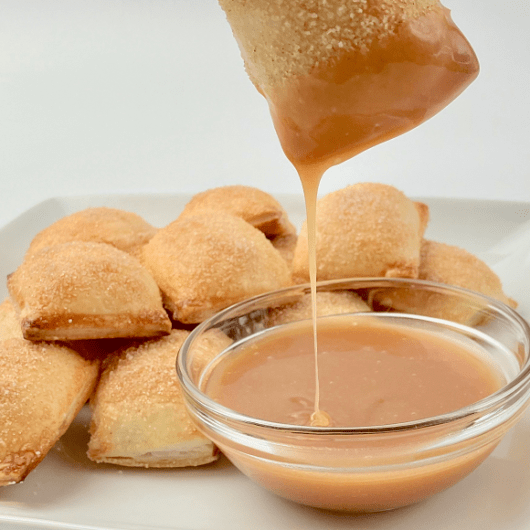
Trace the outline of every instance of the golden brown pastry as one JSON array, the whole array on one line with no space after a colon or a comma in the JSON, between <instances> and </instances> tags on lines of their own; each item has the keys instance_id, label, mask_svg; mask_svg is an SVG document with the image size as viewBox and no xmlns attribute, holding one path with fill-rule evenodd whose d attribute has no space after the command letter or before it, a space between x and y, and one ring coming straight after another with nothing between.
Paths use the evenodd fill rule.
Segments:
<instances>
[{"instance_id":1,"label":"golden brown pastry","mask_svg":"<svg viewBox=\"0 0 530 530\"><path fill-rule=\"evenodd\" d=\"M284 234L270 239L272 246L278 251L290 268L291 268L298 237L296 234Z\"/></svg>"},{"instance_id":2,"label":"golden brown pastry","mask_svg":"<svg viewBox=\"0 0 530 530\"><path fill-rule=\"evenodd\" d=\"M138 257L140 249L156 233L157 229L151 225L140 216L134 213L114 208L104 207L95 207L85 209L62 218L38 233L32 241L28 250L28 254L32 254L45 247L73 241L88 241L106 243Z\"/></svg>"},{"instance_id":3,"label":"golden brown pastry","mask_svg":"<svg viewBox=\"0 0 530 530\"><path fill-rule=\"evenodd\" d=\"M268 0L219 0L233 31L251 81L266 98L279 139L287 156L298 168L316 163L329 167L381 142L405 132L432 116L461 93L478 74L478 62L470 45L451 19L449 11L436 0L367 0L352 2L337 0L272 1Z\"/></svg>"},{"instance_id":4,"label":"golden brown pastry","mask_svg":"<svg viewBox=\"0 0 530 530\"><path fill-rule=\"evenodd\" d=\"M423 240L421 250L421 262L419 274L419 279L460 287L484 294L501 301L512 307L518 306L516 302L504 294L500 279L488 265L474 255L459 247L429 240ZM393 309L408 312L416 312L420 314L449 320L470 325L481 319L480 308L469 308L457 303L450 304L446 299L433 293L412 291L405 293L387 293L383 298L377 298L378 302Z\"/></svg>"},{"instance_id":5,"label":"golden brown pastry","mask_svg":"<svg viewBox=\"0 0 530 530\"><path fill-rule=\"evenodd\" d=\"M180 217L191 215L207 211L223 211L243 219L265 234L289 265L292 261L297 238L295 226L290 222L287 213L278 201L268 193L253 187L238 185L233 185L215 188L196 194L185 207Z\"/></svg>"},{"instance_id":6,"label":"golden brown pastry","mask_svg":"<svg viewBox=\"0 0 530 530\"><path fill-rule=\"evenodd\" d=\"M232 185L213 188L197 194L187 203L182 213L181 217L209 211L217 212L222 211L243 219L262 232L270 238L277 236L296 233L295 227L289 221L287 213L278 201L271 195L254 187L239 185Z\"/></svg>"},{"instance_id":7,"label":"golden brown pastry","mask_svg":"<svg viewBox=\"0 0 530 530\"><path fill-rule=\"evenodd\" d=\"M10 299L6 298L0 305L0 341L12 338L23 338L20 322Z\"/></svg>"},{"instance_id":8,"label":"golden brown pastry","mask_svg":"<svg viewBox=\"0 0 530 530\"><path fill-rule=\"evenodd\" d=\"M196 430L187 413L177 376L175 364L178 352L189 332L174 329L170 335L159 339L146 341L117 352L106 360L101 378L91 402L92 416L90 431L91 436L88 447L88 457L97 462L104 462L127 466L152 467L175 467L194 466L208 463L217 459L218 453L212 442Z\"/></svg>"},{"instance_id":9,"label":"golden brown pastry","mask_svg":"<svg viewBox=\"0 0 530 530\"><path fill-rule=\"evenodd\" d=\"M174 319L184 323L198 323L232 304L255 295L289 285L291 280L288 266L264 234L240 218L221 212L209 212L180 218L160 230L143 249L142 261L154 277L162 291L166 307L173 315Z\"/></svg>"},{"instance_id":10,"label":"golden brown pastry","mask_svg":"<svg viewBox=\"0 0 530 530\"><path fill-rule=\"evenodd\" d=\"M105 243L83 242L78 241L46 247L34 254L29 255L20 266L8 279L8 286L12 301L19 315L24 338L32 340L72 340L106 338L155 336L169 333L171 322L163 307L159 289L152 277L136 258Z\"/></svg>"},{"instance_id":11,"label":"golden brown pastry","mask_svg":"<svg viewBox=\"0 0 530 530\"><path fill-rule=\"evenodd\" d=\"M408 19L416 18L433 9L439 10L439 0L402 0L398 2L383 0L373 0L369 3L360 1L355 9L347 7L342 0L291 2L260 0L218 0L225 12L241 51L249 77L260 91L268 94L271 88L282 84L291 77L307 75L320 65L325 64L355 49L366 52L369 45L395 33L397 27Z\"/></svg>"},{"instance_id":12,"label":"golden brown pastry","mask_svg":"<svg viewBox=\"0 0 530 530\"><path fill-rule=\"evenodd\" d=\"M406 197L402 192L389 185L370 183L362 183L352 185L324 196L317 202L317 233L316 242L317 264L317 279L322 280L337 279L353 277L395 277L416 278L419 272L421 240L428 221L428 207L422 203L414 202ZM307 227L304 222L296 247L292 267L294 280L300 282L309 281Z\"/></svg>"},{"instance_id":13,"label":"golden brown pastry","mask_svg":"<svg viewBox=\"0 0 530 530\"><path fill-rule=\"evenodd\" d=\"M234 342L224 332L216 328L211 328L203 333L196 339L192 346L193 356L193 360L192 364L189 368L190 375L194 383L198 384L203 372L209 363L220 353L230 346Z\"/></svg>"},{"instance_id":14,"label":"golden brown pastry","mask_svg":"<svg viewBox=\"0 0 530 530\"><path fill-rule=\"evenodd\" d=\"M348 291L321 291L316 293L317 316L322 316L360 312L371 311L371 309L358 294ZM270 325L277 325L312 318L311 294L305 294L297 301L278 308L271 309L269 317L269 321Z\"/></svg>"},{"instance_id":15,"label":"golden brown pastry","mask_svg":"<svg viewBox=\"0 0 530 530\"><path fill-rule=\"evenodd\" d=\"M0 486L21 482L42 460L71 423L90 395L96 383L99 371L99 362L85 359L69 348L52 343L35 343L19 338L0 340Z\"/></svg>"}]
</instances>

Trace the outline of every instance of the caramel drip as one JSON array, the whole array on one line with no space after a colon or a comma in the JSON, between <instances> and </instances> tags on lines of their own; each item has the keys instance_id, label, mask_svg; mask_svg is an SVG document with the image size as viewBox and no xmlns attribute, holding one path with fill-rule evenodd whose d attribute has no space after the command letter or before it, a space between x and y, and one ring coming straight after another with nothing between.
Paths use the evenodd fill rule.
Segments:
<instances>
[{"instance_id":1,"label":"caramel drip","mask_svg":"<svg viewBox=\"0 0 530 530\"><path fill-rule=\"evenodd\" d=\"M320 393L316 309L316 206L319 182L327 169L377 144L390 139L415 127L438 112L457 96L478 75L478 62L470 45L451 19L447 9L429 11L421 17L402 24L394 34L372 44L368 51L354 50L334 58L308 75L293 77L264 94L268 100L273 121L284 152L297 170L302 183L306 205L315 360L315 408L310 425L329 426L328 416L320 408Z\"/></svg>"}]
</instances>

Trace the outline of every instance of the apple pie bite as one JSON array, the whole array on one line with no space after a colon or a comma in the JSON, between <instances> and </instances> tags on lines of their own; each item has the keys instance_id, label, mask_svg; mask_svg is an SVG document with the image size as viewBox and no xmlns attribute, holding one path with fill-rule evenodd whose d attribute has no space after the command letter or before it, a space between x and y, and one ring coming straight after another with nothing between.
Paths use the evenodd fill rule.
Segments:
<instances>
[{"instance_id":1,"label":"apple pie bite","mask_svg":"<svg viewBox=\"0 0 530 530\"><path fill-rule=\"evenodd\" d=\"M271 195L257 188L240 185L232 185L213 188L197 194L186 204L181 216L193 215L207 211L217 212L222 211L243 219L262 232L269 238L296 233L296 229L289 220L287 213L278 201Z\"/></svg>"},{"instance_id":2,"label":"apple pie bite","mask_svg":"<svg viewBox=\"0 0 530 530\"><path fill-rule=\"evenodd\" d=\"M186 216L208 211L217 212L225 212L241 218L265 234L284 259L290 265L293 259L297 238L296 228L289 220L287 212L273 196L257 188L240 185L233 185L213 188L197 194L187 203L180 217Z\"/></svg>"},{"instance_id":3,"label":"apple pie bite","mask_svg":"<svg viewBox=\"0 0 530 530\"><path fill-rule=\"evenodd\" d=\"M370 183L362 183L352 185L324 196L317 203L316 226L317 279L324 280L357 277L394 277L417 278L419 272L421 240L428 222L428 208L425 204L412 201L400 191L389 185ZM304 222L296 247L292 267L294 280L299 283L309 281L307 226Z\"/></svg>"},{"instance_id":4,"label":"apple pie bite","mask_svg":"<svg viewBox=\"0 0 530 530\"><path fill-rule=\"evenodd\" d=\"M316 298L317 317L349 313L364 312L371 311L371 309L363 299L358 294L351 291L317 291ZM269 325L278 325L312 318L312 305L310 293L305 293L297 300L283 306L274 308L270 310L269 319Z\"/></svg>"},{"instance_id":5,"label":"apple pie bite","mask_svg":"<svg viewBox=\"0 0 530 530\"><path fill-rule=\"evenodd\" d=\"M23 480L43 459L56 442L67 429L92 392L99 374L99 361L86 359L68 347L54 343L40 342L36 343L20 338L8 338L0 342L0 486L17 483Z\"/></svg>"},{"instance_id":6,"label":"apple pie bite","mask_svg":"<svg viewBox=\"0 0 530 530\"><path fill-rule=\"evenodd\" d=\"M208 211L225 212L243 219L259 230L264 233L289 265L292 261L297 239L296 227L289 220L287 212L273 196L257 188L240 185L233 185L213 188L197 194L187 203L180 217Z\"/></svg>"},{"instance_id":7,"label":"apple pie bite","mask_svg":"<svg viewBox=\"0 0 530 530\"><path fill-rule=\"evenodd\" d=\"M177 321L188 324L201 322L218 311L246 298L290 285L291 281L290 271L285 261L264 234L240 218L221 212L205 212L179 218L160 230L143 249L142 261L153 276L161 289L166 307Z\"/></svg>"},{"instance_id":8,"label":"apple pie bite","mask_svg":"<svg viewBox=\"0 0 530 530\"><path fill-rule=\"evenodd\" d=\"M488 265L470 252L456 246L426 239L422 241L419 279L459 287L483 294L496 299L514 308L518 305L516 301L510 298L504 293L500 279ZM382 306L393 310L416 313L469 325L477 324L484 316L481 312L481 307L472 308L461 304L448 302L444 297L432 292L418 291L405 292L389 292L382 296L376 296L374 300Z\"/></svg>"},{"instance_id":9,"label":"apple pie bite","mask_svg":"<svg viewBox=\"0 0 530 530\"><path fill-rule=\"evenodd\" d=\"M92 416L87 457L94 461L133 467L178 467L202 465L217 460L218 452L214 444L196 429L188 416L175 368L175 362L178 352L189 332L182 330L173 330L170 335L157 339L148 340L119 350L105 360L102 375L91 402Z\"/></svg>"},{"instance_id":10,"label":"apple pie bite","mask_svg":"<svg viewBox=\"0 0 530 530\"><path fill-rule=\"evenodd\" d=\"M37 234L33 239L27 253L32 254L45 247L73 241L86 241L106 243L137 257L142 246L150 240L157 230L140 216L135 213L114 208L104 207L92 207L74 213L60 219Z\"/></svg>"},{"instance_id":11,"label":"apple pie bite","mask_svg":"<svg viewBox=\"0 0 530 530\"><path fill-rule=\"evenodd\" d=\"M108 244L76 241L43 248L34 254L28 255L18 269L8 277L8 288L15 308L19 315L23 336L31 340L68 340L155 336L166 334L171 330L171 322L162 304L160 291L154 279L136 258Z\"/></svg>"}]
</instances>

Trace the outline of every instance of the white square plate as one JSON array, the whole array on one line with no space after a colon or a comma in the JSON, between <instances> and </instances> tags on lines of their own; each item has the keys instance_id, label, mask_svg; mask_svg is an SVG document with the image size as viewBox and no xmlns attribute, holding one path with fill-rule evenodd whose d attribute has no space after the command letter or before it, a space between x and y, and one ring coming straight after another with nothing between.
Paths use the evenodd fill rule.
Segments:
<instances>
[{"instance_id":1,"label":"white square plate","mask_svg":"<svg viewBox=\"0 0 530 530\"><path fill-rule=\"evenodd\" d=\"M86 406L66 434L22 484L0 488L0 529L5 530L65 529L88 530L208 530L231 530L256 528L260 530L368 529L372 530L426 528L433 530L528 530L530 526L530 416L528 412L491 455L476 471L451 489L417 505L387 513L359 516L332 513L296 505L275 496L253 484L223 458L215 464L193 469L162 470L123 468L92 463L85 457L89 412ZM490 264L503 280L505 291L519 302L519 311L524 318L530 319L530 203L421 198L430 206L431 219L426 236L432 239L458 245L476 254ZM90 206L111 206L136 212L156 226L162 226L176 218L190 195L175 195L99 195L50 199L32 208L0 230L0 276L4 278L18 266L30 241L38 231L63 216ZM288 212L299 227L305 215L302 200L299 196L276 195ZM8 294L4 281L0 286L0 300Z\"/></svg>"}]
</instances>

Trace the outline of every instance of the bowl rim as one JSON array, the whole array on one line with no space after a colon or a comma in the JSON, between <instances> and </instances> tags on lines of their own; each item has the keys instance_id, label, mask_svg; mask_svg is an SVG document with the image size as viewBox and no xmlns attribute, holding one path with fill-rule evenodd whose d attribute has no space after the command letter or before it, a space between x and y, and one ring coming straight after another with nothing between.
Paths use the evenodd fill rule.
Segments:
<instances>
[{"instance_id":1,"label":"bowl rim","mask_svg":"<svg viewBox=\"0 0 530 530\"><path fill-rule=\"evenodd\" d=\"M448 425L464 419L482 415L489 410L498 408L524 388L530 389L530 324L515 310L500 300L466 288L419 279L376 277L361 277L320 281L316 283L317 290L328 287L338 288L347 284L367 284L357 289L373 287L378 283L404 285L414 284L441 291L454 293L486 302L488 307L492 307L506 318L518 325L526 338L525 347L528 355L518 374L509 382L495 392L472 404L448 413L412 421L373 426L343 427L325 427L282 423L265 420L245 415L216 402L198 388L191 379L185 366L186 355L195 339L205 330L226 319L229 314L260 302L273 296L281 296L290 291L303 290L310 293L310 283L293 285L276 290L266 292L236 303L220 311L200 324L192 330L181 346L176 361L177 376L185 394L198 403L216 418L223 417L223 423L236 423L254 427L300 435L322 435L331 434L337 436L343 436L406 432L435 426ZM401 312L387 313L393 316L405 315L410 317L415 315ZM431 321L440 321L441 319L421 317Z\"/></svg>"}]
</instances>

